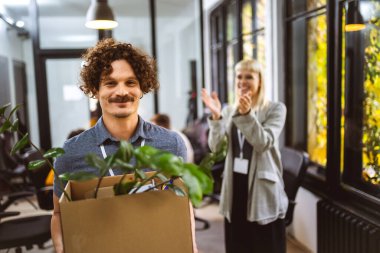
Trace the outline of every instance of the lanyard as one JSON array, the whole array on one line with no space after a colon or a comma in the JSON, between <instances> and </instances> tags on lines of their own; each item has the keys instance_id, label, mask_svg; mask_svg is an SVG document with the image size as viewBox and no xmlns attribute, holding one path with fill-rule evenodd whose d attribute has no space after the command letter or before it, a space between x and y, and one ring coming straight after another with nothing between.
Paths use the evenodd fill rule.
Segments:
<instances>
[{"instance_id":1,"label":"lanyard","mask_svg":"<svg viewBox=\"0 0 380 253\"><path fill-rule=\"evenodd\" d=\"M240 129L237 129L237 135L239 143L240 153L240 159L243 159L243 149L245 138L245 136L241 133Z\"/></svg>"},{"instance_id":2,"label":"lanyard","mask_svg":"<svg viewBox=\"0 0 380 253\"><path fill-rule=\"evenodd\" d=\"M99 146L101 147L100 148L104 159L108 156L107 155L103 144ZM114 176L114 173L112 169L109 169L109 172L110 176ZM141 147L145 145L145 140L144 138L141 142Z\"/></svg>"}]
</instances>

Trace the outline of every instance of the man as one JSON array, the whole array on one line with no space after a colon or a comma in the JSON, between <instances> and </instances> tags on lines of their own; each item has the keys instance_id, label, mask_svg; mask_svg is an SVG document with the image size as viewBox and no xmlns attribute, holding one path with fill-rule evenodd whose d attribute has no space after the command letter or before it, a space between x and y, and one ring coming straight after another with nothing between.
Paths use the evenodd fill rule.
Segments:
<instances>
[{"instance_id":1,"label":"man","mask_svg":"<svg viewBox=\"0 0 380 253\"><path fill-rule=\"evenodd\" d=\"M158 88L157 71L153 60L129 44L117 42L112 39L106 39L98 43L95 47L88 49L83 57L85 62L80 74L82 81L81 89L86 94L99 100L102 111L102 116L98 121L95 126L75 137L65 142L64 146L65 154L57 159L55 163L55 168L59 174L76 170L89 171L94 170L86 164L84 160L85 155L89 153L95 153L102 157L112 154L118 149L120 140L127 140L136 147L146 145L165 150L182 157L186 160L186 148L180 136L175 133L146 122L138 114L139 102L143 95ZM52 237L56 252L61 253L63 248L60 219L59 197L63 193L57 181L54 185L54 211L51 224ZM119 174L118 170L110 173Z\"/></svg>"}]
</instances>

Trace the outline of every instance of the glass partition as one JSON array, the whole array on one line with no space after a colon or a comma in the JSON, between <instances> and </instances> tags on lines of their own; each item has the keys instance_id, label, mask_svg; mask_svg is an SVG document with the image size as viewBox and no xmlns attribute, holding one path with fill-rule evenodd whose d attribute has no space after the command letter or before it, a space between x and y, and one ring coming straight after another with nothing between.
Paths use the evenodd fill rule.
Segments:
<instances>
[{"instance_id":1,"label":"glass partition","mask_svg":"<svg viewBox=\"0 0 380 253\"><path fill-rule=\"evenodd\" d=\"M90 125L90 115L89 100L78 87L78 80L81 63L81 59L51 59L46 61L48 97L51 134L52 146L57 147L62 146L68 135L71 131L79 128L83 128L87 129Z\"/></svg>"},{"instance_id":2,"label":"glass partition","mask_svg":"<svg viewBox=\"0 0 380 253\"><path fill-rule=\"evenodd\" d=\"M169 115L171 119L172 127L179 129L185 127L188 116L192 114L189 109L190 92L195 90L199 94L201 87L201 71L199 8L199 1L185 0L179 1L175 4L162 1L156 1L156 23L157 31L156 35L158 68L159 72L160 88L158 93L159 101L159 109L160 113L165 113ZM199 95L197 95L199 104Z\"/></svg>"}]
</instances>

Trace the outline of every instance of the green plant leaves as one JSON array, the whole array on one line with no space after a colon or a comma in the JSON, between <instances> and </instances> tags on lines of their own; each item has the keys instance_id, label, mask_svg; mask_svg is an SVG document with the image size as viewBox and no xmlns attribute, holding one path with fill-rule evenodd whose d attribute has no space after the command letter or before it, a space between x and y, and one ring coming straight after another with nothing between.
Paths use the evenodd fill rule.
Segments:
<instances>
[{"instance_id":1,"label":"green plant leaves","mask_svg":"<svg viewBox=\"0 0 380 253\"><path fill-rule=\"evenodd\" d=\"M199 206L202 201L203 195L212 192L213 184L211 169L214 163L224 158L227 148L227 138L225 138L217 148L217 152L209 154L203 159L199 166L189 163L184 163L182 159L171 153L166 151L160 150L150 146L145 146L134 148L133 145L126 141L121 141L119 148L115 154L111 155L104 159L95 154L88 154L85 158L85 162L90 166L96 169L96 172L78 171L61 174L58 178L58 183L64 192L62 180L85 181L99 177L98 186L99 188L102 178L107 174L109 169L117 169L126 174L134 174L134 180L127 182L123 182L124 176L114 187L115 195L128 194L138 191L142 186L148 183L152 180L156 180L155 188L160 189L164 186L164 188L172 191L179 196L186 196L187 193L181 188L171 183L176 179L180 177L188 189L189 198L194 206ZM11 110L8 116L5 116L7 109L11 106L8 104L0 107L0 116L3 120L2 125L0 127L0 134L7 131L14 132L19 132L19 120L17 119L11 122L11 116L19 110L20 105L18 105ZM46 164L47 164L56 172L50 160L61 156L66 152L61 148L52 148L43 154L43 159L33 161L28 164L28 169L33 170L37 169ZM11 151L11 156L22 149L29 143L40 152L42 152L30 141L28 132L15 144ZM145 173L145 169L153 170L156 172L148 177ZM63 193L69 198L66 192ZM135 164L130 162L135 160Z\"/></svg>"},{"instance_id":2,"label":"green plant leaves","mask_svg":"<svg viewBox=\"0 0 380 253\"><path fill-rule=\"evenodd\" d=\"M88 154L85 158L86 163L90 166L96 168L102 176L106 174L108 170L109 166L108 168L106 161L101 158L95 154Z\"/></svg>"},{"instance_id":3,"label":"green plant leaves","mask_svg":"<svg viewBox=\"0 0 380 253\"><path fill-rule=\"evenodd\" d=\"M13 147L11 151L11 155L13 155L18 151L26 146L29 142L29 135L27 132Z\"/></svg>"},{"instance_id":4,"label":"green plant leaves","mask_svg":"<svg viewBox=\"0 0 380 253\"><path fill-rule=\"evenodd\" d=\"M1 107L0 108L0 116L4 117L5 112L8 107L12 105L9 103L7 104L6 104Z\"/></svg>"},{"instance_id":5,"label":"green plant leaves","mask_svg":"<svg viewBox=\"0 0 380 253\"><path fill-rule=\"evenodd\" d=\"M13 114L19 109L21 105L19 104L17 105L13 108L8 116L8 119L10 119Z\"/></svg>"},{"instance_id":6,"label":"green plant leaves","mask_svg":"<svg viewBox=\"0 0 380 253\"><path fill-rule=\"evenodd\" d=\"M54 148L50 149L46 152L45 153L43 156L45 158L56 158L64 154L66 152L61 148Z\"/></svg>"},{"instance_id":7,"label":"green plant leaves","mask_svg":"<svg viewBox=\"0 0 380 253\"><path fill-rule=\"evenodd\" d=\"M3 133L8 130L12 127L12 124L7 118L1 126L0 129L0 134Z\"/></svg>"},{"instance_id":8,"label":"green plant leaves","mask_svg":"<svg viewBox=\"0 0 380 253\"><path fill-rule=\"evenodd\" d=\"M42 159L38 160L37 160L29 162L28 167L29 170L34 170L39 168L45 164L46 162L46 160Z\"/></svg>"},{"instance_id":9,"label":"green plant leaves","mask_svg":"<svg viewBox=\"0 0 380 253\"><path fill-rule=\"evenodd\" d=\"M115 195L119 195L128 194L132 189L136 187L136 181L132 181L128 182L125 182L119 183L115 185L114 184L114 189Z\"/></svg>"},{"instance_id":10,"label":"green plant leaves","mask_svg":"<svg viewBox=\"0 0 380 253\"><path fill-rule=\"evenodd\" d=\"M74 172L70 172L64 173L60 175L59 176L60 179L67 181L71 180L76 181L83 181L90 180L96 178L98 178L98 176L92 172L82 171L76 171Z\"/></svg>"},{"instance_id":11,"label":"green plant leaves","mask_svg":"<svg viewBox=\"0 0 380 253\"><path fill-rule=\"evenodd\" d=\"M181 176L185 184L188 188L189 192L189 197L194 206L200 206L200 205L202 201L203 194L201 185L197 178L192 175L190 171L186 170L184 170L183 173L183 175Z\"/></svg>"},{"instance_id":12,"label":"green plant leaves","mask_svg":"<svg viewBox=\"0 0 380 253\"><path fill-rule=\"evenodd\" d=\"M132 144L131 144L126 141L121 141L120 144L120 146L118 150L115 154L115 158L117 158L123 161L128 162L129 162L132 156L133 156L133 152L134 148L133 148Z\"/></svg>"}]
</instances>

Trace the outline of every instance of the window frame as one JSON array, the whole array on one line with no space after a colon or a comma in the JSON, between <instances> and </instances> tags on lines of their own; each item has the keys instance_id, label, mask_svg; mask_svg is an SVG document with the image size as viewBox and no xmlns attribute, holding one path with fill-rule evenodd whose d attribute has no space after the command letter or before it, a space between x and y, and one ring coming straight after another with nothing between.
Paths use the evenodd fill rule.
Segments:
<instances>
[{"instance_id":1,"label":"window frame","mask_svg":"<svg viewBox=\"0 0 380 253\"><path fill-rule=\"evenodd\" d=\"M343 151L344 153L347 148L341 149L341 132L342 98L342 53L345 48L342 48L342 24L343 6L351 0L329 1L324 5L314 9L296 13L295 15L289 16L291 12L289 1L285 0L284 6L285 10L284 26L287 32L284 37L285 48L284 52L285 62L285 83L288 84L291 79L291 67L289 63L291 58L291 47L292 39L290 35L291 23L297 18L310 16L326 8L327 26L327 131L327 163L325 168L317 164L312 162L308 169L306 178L303 184L304 187L322 197L327 197L341 201L344 199L350 199L349 204L358 208L369 212L378 215L376 211L380 206L380 198L370 194L368 188L372 188L363 182L358 183L362 166L347 167L347 164L353 163L354 157L347 154L344 160L340 158ZM288 118L292 116L292 94L286 89L285 99L288 110ZM293 132L287 119L285 131L286 145L291 146L290 141L293 137ZM352 86L352 82L348 83L345 77L346 86ZM344 173L340 170L342 163L344 167ZM351 138L346 132L344 138ZM306 146L302 148L296 147L295 148L306 150ZM351 74L346 70L346 76ZM305 116L305 127L306 125L307 116ZM307 140L303 143L307 144ZM307 105L307 98L305 102Z\"/></svg>"}]
</instances>

